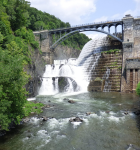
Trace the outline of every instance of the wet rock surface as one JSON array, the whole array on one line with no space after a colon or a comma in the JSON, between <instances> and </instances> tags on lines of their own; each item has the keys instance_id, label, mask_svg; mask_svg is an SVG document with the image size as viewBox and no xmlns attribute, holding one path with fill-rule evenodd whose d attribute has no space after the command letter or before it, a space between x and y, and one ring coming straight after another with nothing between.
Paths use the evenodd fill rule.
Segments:
<instances>
[{"instance_id":1,"label":"wet rock surface","mask_svg":"<svg viewBox=\"0 0 140 150\"><path fill-rule=\"evenodd\" d=\"M68 120L71 122L83 122L83 120L78 117L75 117L75 118Z\"/></svg>"},{"instance_id":2,"label":"wet rock surface","mask_svg":"<svg viewBox=\"0 0 140 150\"><path fill-rule=\"evenodd\" d=\"M67 99L69 98L64 98L63 100L68 102L69 103L73 104L74 103L76 102L73 100Z\"/></svg>"},{"instance_id":3,"label":"wet rock surface","mask_svg":"<svg viewBox=\"0 0 140 150\"><path fill-rule=\"evenodd\" d=\"M47 121L49 119L47 117L43 116L42 119L42 121Z\"/></svg>"},{"instance_id":4,"label":"wet rock surface","mask_svg":"<svg viewBox=\"0 0 140 150\"><path fill-rule=\"evenodd\" d=\"M30 121L30 118L27 117L21 120L23 121L21 122L25 123Z\"/></svg>"},{"instance_id":5,"label":"wet rock surface","mask_svg":"<svg viewBox=\"0 0 140 150\"><path fill-rule=\"evenodd\" d=\"M69 101L67 102L72 104L76 102L72 100L67 100Z\"/></svg>"},{"instance_id":6,"label":"wet rock surface","mask_svg":"<svg viewBox=\"0 0 140 150\"><path fill-rule=\"evenodd\" d=\"M133 109L133 113L138 116L140 115L140 109L137 108L136 107L134 111Z\"/></svg>"}]
</instances>

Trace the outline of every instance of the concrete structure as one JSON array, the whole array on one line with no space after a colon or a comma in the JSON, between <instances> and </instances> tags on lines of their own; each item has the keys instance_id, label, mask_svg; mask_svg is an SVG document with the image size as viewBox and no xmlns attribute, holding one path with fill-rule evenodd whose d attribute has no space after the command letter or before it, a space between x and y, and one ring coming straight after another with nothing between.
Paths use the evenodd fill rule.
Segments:
<instances>
[{"instance_id":1,"label":"concrete structure","mask_svg":"<svg viewBox=\"0 0 140 150\"><path fill-rule=\"evenodd\" d=\"M61 53L66 53L65 57L62 58L75 57L79 55L78 51L73 52L73 50L65 50L66 48L62 50L61 51L62 47L57 45L60 44L60 43L70 36L77 33L77 32L90 31L94 31L101 32L107 34L111 36L122 43L123 47L122 56L123 54L122 65L121 86L121 90L122 92L131 91L131 92L135 91L138 81L140 81L140 29L140 18L135 18L130 15L126 15L122 20L115 21L111 21L96 23L89 24L72 27L65 28L52 30L47 31L47 30L40 31L36 32L34 32L36 38L40 43L40 47L43 53L43 57L45 61L49 64L53 64L53 60L59 58L61 59ZM117 28L118 24L122 26L122 30L121 35L122 33L122 38L118 37L117 34ZM115 33L113 34L110 33L110 27L114 25ZM52 35L52 34L55 35L55 40L56 40L53 44ZM104 32L104 27L108 27L108 32ZM69 56L72 52L77 55L73 56Z\"/></svg>"},{"instance_id":2,"label":"concrete structure","mask_svg":"<svg viewBox=\"0 0 140 150\"><path fill-rule=\"evenodd\" d=\"M136 90L136 86L138 82L139 81L140 81L140 45L140 18L134 18L130 15L127 15L122 19L124 27L124 31L123 38L124 38L123 43L123 53L122 68L122 72L121 87L121 91L125 92L127 91L132 92Z\"/></svg>"}]
</instances>

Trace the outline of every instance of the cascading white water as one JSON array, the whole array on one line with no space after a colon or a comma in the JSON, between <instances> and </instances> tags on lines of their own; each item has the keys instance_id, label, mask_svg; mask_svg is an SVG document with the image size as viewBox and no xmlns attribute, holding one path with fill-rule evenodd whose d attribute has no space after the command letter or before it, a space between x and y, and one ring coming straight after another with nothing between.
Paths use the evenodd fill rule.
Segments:
<instances>
[{"instance_id":1,"label":"cascading white water","mask_svg":"<svg viewBox=\"0 0 140 150\"><path fill-rule=\"evenodd\" d=\"M50 95L55 94L59 92L58 79L60 77L66 77L67 79L68 84L66 87L65 93L66 92L74 92L73 81L70 79L73 79L77 84L76 92L77 91L85 92L87 91L87 87L91 78L91 73L95 68L95 67L98 62L99 57L100 59L100 53L102 49L102 48L105 44L105 42L106 38L97 38L99 39L92 40L87 43L83 48L77 60L74 58L72 58L68 60L56 60L54 61L54 65L46 65L46 70L43 76L43 80L42 85L39 92L39 95Z\"/></svg>"},{"instance_id":2,"label":"cascading white water","mask_svg":"<svg viewBox=\"0 0 140 150\"><path fill-rule=\"evenodd\" d=\"M69 92L74 92L73 79L77 84L77 91L79 90L85 92L83 91L87 91L86 88L88 83L84 80L83 79L83 72L80 66L76 66L76 59L69 59L68 63L64 64L61 64L62 60L61 61L61 62L57 60L57 63L51 66L52 65L46 65L46 69L44 74L43 76L43 80L42 85L39 92L39 95L51 95L55 94L59 92L58 79L60 77L65 77L67 80L68 85L65 88L65 92L71 93ZM66 62L68 61L64 61L62 62Z\"/></svg>"},{"instance_id":3,"label":"cascading white water","mask_svg":"<svg viewBox=\"0 0 140 150\"><path fill-rule=\"evenodd\" d=\"M109 92L111 88L111 85L109 79L108 81L110 73L110 69L108 67L107 70L103 77L104 81L105 79L105 83L104 87L103 92Z\"/></svg>"}]
</instances>

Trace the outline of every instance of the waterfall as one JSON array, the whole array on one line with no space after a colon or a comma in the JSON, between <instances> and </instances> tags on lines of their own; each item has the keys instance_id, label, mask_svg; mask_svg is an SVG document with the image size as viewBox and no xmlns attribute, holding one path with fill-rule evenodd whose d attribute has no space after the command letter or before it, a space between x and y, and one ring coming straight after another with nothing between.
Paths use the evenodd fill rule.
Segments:
<instances>
[{"instance_id":1,"label":"waterfall","mask_svg":"<svg viewBox=\"0 0 140 150\"><path fill-rule=\"evenodd\" d=\"M104 87L103 92L109 92L111 88L111 85L109 80L110 70L111 69L107 68L106 72L103 77L104 81L105 79L105 83Z\"/></svg>"},{"instance_id":2,"label":"waterfall","mask_svg":"<svg viewBox=\"0 0 140 150\"><path fill-rule=\"evenodd\" d=\"M46 65L46 69L44 74L43 76L43 80L42 85L39 92L39 95L52 95L58 93L62 91L65 92L69 92L67 93L78 91L85 92L87 91L87 87L92 78L93 78L92 73L95 69L95 68L98 63L99 57L100 59L101 54L100 54L104 46L107 46L106 38L97 38L99 39L92 40L87 43L83 48L78 58L79 59L73 58L71 58L67 60L54 60L54 64L52 65ZM106 82L104 90L106 91L106 89L108 82ZM59 87L61 86L60 84L62 83L64 90L61 90L63 89ZM107 75L110 73L106 72ZM108 78L109 77L106 77L106 81Z\"/></svg>"},{"instance_id":3,"label":"waterfall","mask_svg":"<svg viewBox=\"0 0 140 150\"><path fill-rule=\"evenodd\" d=\"M59 81L61 78L64 83L65 84L67 83L67 85L61 85L64 86L63 89L64 87L63 91L69 93L76 91L81 91L86 92L87 90L87 88L86 88L88 84L87 81L85 81L83 77L84 77L83 71L80 66L77 66L76 61L77 63L76 59L72 59L74 58L68 60L56 60L54 64L55 65L46 65L45 74L44 72L43 78L42 85L39 91L39 95L53 95L59 93L62 89L60 91L59 87L60 85Z\"/></svg>"}]
</instances>

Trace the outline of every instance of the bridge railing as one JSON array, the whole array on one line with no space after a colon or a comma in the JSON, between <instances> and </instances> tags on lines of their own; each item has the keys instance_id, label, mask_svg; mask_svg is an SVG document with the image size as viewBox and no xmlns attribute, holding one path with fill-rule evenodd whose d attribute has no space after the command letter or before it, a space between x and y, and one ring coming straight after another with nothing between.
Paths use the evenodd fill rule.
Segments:
<instances>
[{"instance_id":1,"label":"bridge railing","mask_svg":"<svg viewBox=\"0 0 140 150\"><path fill-rule=\"evenodd\" d=\"M71 26L69 27L63 27L55 29L48 30L50 31L54 31L58 30L67 29L79 27L91 25L96 25L101 24L110 23L119 22L123 20L110 20L112 21L108 21L96 22L84 24Z\"/></svg>"}]
</instances>

